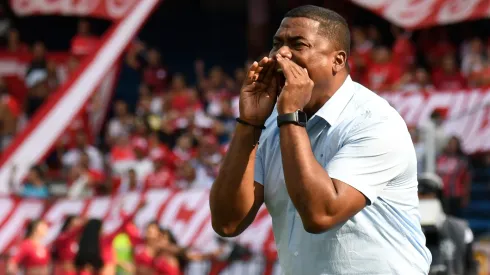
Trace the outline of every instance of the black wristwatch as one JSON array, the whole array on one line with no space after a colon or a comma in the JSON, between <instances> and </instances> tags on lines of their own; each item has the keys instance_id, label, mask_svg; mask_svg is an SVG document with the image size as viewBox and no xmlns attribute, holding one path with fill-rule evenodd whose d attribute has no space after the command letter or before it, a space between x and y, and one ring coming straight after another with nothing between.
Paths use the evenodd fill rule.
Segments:
<instances>
[{"instance_id":1,"label":"black wristwatch","mask_svg":"<svg viewBox=\"0 0 490 275\"><path fill-rule=\"evenodd\" d=\"M277 117L277 126L279 127L285 124L294 124L299 126L306 127L306 126L308 119L306 113L300 110L297 110L296 112L279 115Z\"/></svg>"}]
</instances>

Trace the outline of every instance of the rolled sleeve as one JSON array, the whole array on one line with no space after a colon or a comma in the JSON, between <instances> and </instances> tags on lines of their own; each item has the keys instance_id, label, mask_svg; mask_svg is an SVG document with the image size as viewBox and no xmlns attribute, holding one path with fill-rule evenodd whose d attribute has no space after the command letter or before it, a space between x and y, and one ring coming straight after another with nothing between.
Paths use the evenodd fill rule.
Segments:
<instances>
[{"instance_id":1,"label":"rolled sleeve","mask_svg":"<svg viewBox=\"0 0 490 275\"><path fill-rule=\"evenodd\" d=\"M375 126L361 132L351 137L348 141L327 164L325 168L330 177L341 181L353 187L365 195L369 200L369 204L375 202L379 194L386 186L389 182L403 174L407 167L410 152L410 148L407 148L406 137L402 134L397 132L393 129L387 131L386 126Z\"/></svg>"}]
</instances>

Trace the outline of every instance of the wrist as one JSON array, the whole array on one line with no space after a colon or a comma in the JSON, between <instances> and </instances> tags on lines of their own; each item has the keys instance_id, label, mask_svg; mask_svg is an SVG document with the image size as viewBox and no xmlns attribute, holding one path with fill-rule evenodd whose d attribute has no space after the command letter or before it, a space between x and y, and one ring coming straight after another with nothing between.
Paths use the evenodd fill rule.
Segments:
<instances>
[{"instance_id":1,"label":"wrist","mask_svg":"<svg viewBox=\"0 0 490 275\"><path fill-rule=\"evenodd\" d=\"M279 106L278 104L277 110L279 115L285 114L292 113L296 112L297 110L301 110L303 109L297 106L291 105L283 105Z\"/></svg>"}]
</instances>

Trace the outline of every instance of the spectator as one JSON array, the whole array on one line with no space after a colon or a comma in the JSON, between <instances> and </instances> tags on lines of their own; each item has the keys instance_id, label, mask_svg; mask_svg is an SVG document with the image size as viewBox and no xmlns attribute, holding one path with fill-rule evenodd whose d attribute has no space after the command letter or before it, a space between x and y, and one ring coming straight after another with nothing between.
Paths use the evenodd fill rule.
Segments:
<instances>
[{"instance_id":1,"label":"spectator","mask_svg":"<svg viewBox=\"0 0 490 275\"><path fill-rule=\"evenodd\" d=\"M177 140L175 148L173 149L173 153L179 161L187 161L195 157L196 153L196 152L193 147L193 140L192 136L183 134L185 135L180 136Z\"/></svg>"},{"instance_id":2,"label":"spectator","mask_svg":"<svg viewBox=\"0 0 490 275\"><path fill-rule=\"evenodd\" d=\"M474 38L469 42L468 49L462 58L461 73L466 77L476 70L480 70L484 59L484 52L483 42L478 38Z\"/></svg>"},{"instance_id":3,"label":"spectator","mask_svg":"<svg viewBox=\"0 0 490 275\"><path fill-rule=\"evenodd\" d=\"M175 112L179 114L183 114L188 110L193 108L197 102L197 96L195 90L188 87L185 78L182 74L178 73L173 76L172 80L171 87L168 98L168 104L165 109L171 112Z\"/></svg>"},{"instance_id":4,"label":"spectator","mask_svg":"<svg viewBox=\"0 0 490 275\"><path fill-rule=\"evenodd\" d=\"M150 153L150 158L153 160L154 172L150 173L145 180L145 190L156 188L171 188L175 187L175 176L173 171L168 165L171 158L162 150L155 150Z\"/></svg>"},{"instance_id":5,"label":"spectator","mask_svg":"<svg viewBox=\"0 0 490 275\"><path fill-rule=\"evenodd\" d=\"M388 48L384 46L379 46L374 49L373 54L373 59L371 64L367 67L367 71L365 75L364 83L372 90L378 92L390 91L397 83L400 79L402 75L400 69L397 65L392 62L390 52Z\"/></svg>"},{"instance_id":6,"label":"spectator","mask_svg":"<svg viewBox=\"0 0 490 275\"><path fill-rule=\"evenodd\" d=\"M437 174L443 179L443 193L446 204L447 213L459 217L461 209L467 206L469 201L470 193L471 175L468 160L461 147L460 141L457 137L453 136L449 141L444 151L437 159L436 166L437 164Z\"/></svg>"},{"instance_id":7,"label":"spectator","mask_svg":"<svg viewBox=\"0 0 490 275\"><path fill-rule=\"evenodd\" d=\"M46 50L45 46L43 42L37 41L33 46L32 53L33 57L27 71L27 75L29 75L31 71L39 69L46 70L47 67Z\"/></svg>"},{"instance_id":8,"label":"spectator","mask_svg":"<svg viewBox=\"0 0 490 275\"><path fill-rule=\"evenodd\" d=\"M360 69L361 70L370 63L372 54L373 47L373 43L367 39L366 35L363 30L359 27L353 27L352 32L352 45L353 43L352 52L353 59L357 59L356 65L356 69Z\"/></svg>"},{"instance_id":9,"label":"spectator","mask_svg":"<svg viewBox=\"0 0 490 275\"><path fill-rule=\"evenodd\" d=\"M101 154L99 150L94 146L89 144L87 139L87 135L83 132L79 132L76 137L76 147L69 150L63 157L62 162L65 167L68 168L72 167L78 163L79 163L81 154L84 152L88 155L89 159L89 168L98 171L103 171L103 162Z\"/></svg>"},{"instance_id":10,"label":"spectator","mask_svg":"<svg viewBox=\"0 0 490 275\"><path fill-rule=\"evenodd\" d=\"M25 198L34 198L45 199L49 197L50 193L47 185L45 181L43 172L40 167L35 167L31 168L27 176L26 180L21 189L20 195Z\"/></svg>"},{"instance_id":11,"label":"spectator","mask_svg":"<svg viewBox=\"0 0 490 275\"><path fill-rule=\"evenodd\" d=\"M446 56L454 56L456 52L456 49L453 44L449 39L448 33L446 29L440 29L437 34L429 34L427 42L427 49L423 52L426 54L426 58L431 66L437 68L440 66L442 59Z\"/></svg>"},{"instance_id":12,"label":"spectator","mask_svg":"<svg viewBox=\"0 0 490 275\"><path fill-rule=\"evenodd\" d=\"M145 83L149 86L157 93L162 93L167 86L168 74L168 70L162 65L160 53L155 49L149 49L147 53L147 60L148 64L143 73L143 79Z\"/></svg>"},{"instance_id":13,"label":"spectator","mask_svg":"<svg viewBox=\"0 0 490 275\"><path fill-rule=\"evenodd\" d=\"M1 77L0 80L0 149L2 152L4 147L5 149L10 143L17 130L17 125L19 117L21 114L21 107L18 103L8 92L7 86Z\"/></svg>"},{"instance_id":14,"label":"spectator","mask_svg":"<svg viewBox=\"0 0 490 275\"><path fill-rule=\"evenodd\" d=\"M393 54L393 62L398 65L405 70L409 68L410 66L414 64L415 60L416 49L411 40L412 33L401 29L393 25L391 29L392 33L395 38L395 41L392 48Z\"/></svg>"},{"instance_id":15,"label":"spectator","mask_svg":"<svg viewBox=\"0 0 490 275\"><path fill-rule=\"evenodd\" d=\"M57 70L57 64L53 61L48 61L47 64L46 68L47 76L47 84L50 91L54 91L60 84L60 79Z\"/></svg>"},{"instance_id":16,"label":"spectator","mask_svg":"<svg viewBox=\"0 0 490 275\"><path fill-rule=\"evenodd\" d=\"M143 186L143 182L138 180L136 172L134 169L129 169L126 174L121 179L121 183L118 189L118 193L121 194L126 194L130 192L137 191L142 191Z\"/></svg>"},{"instance_id":17,"label":"spectator","mask_svg":"<svg viewBox=\"0 0 490 275\"><path fill-rule=\"evenodd\" d=\"M135 171L138 182L143 182L150 174L154 172L153 162L145 154L148 150L148 144L146 140L142 138L134 141L133 144L135 154L136 158L132 167Z\"/></svg>"},{"instance_id":18,"label":"spectator","mask_svg":"<svg viewBox=\"0 0 490 275\"><path fill-rule=\"evenodd\" d=\"M10 53L28 53L29 49L27 45L21 42L19 33L17 29L12 28L8 31L7 44L7 51Z\"/></svg>"},{"instance_id":19,"label":"spectator","mask_svg":"<svg viewBox=\"0 0 490 275\"><path fill-rule=\"evenodd\" d=\"M26 78L26 87L28 88L28 92L26 112L27 117L31 118L42 105L45 101L49 94L49 88L47 79L48 75L46 69L38 68L30 70Z\"/></svg>"},{"instance_id":20,"label":"spectator","mask_svg":"<svg viewBox=\"0 0 490 275\"><path fill-rule=\"evenodd\" d=\"M458 69L455 60L454 56L450 55L447 55L443 57L440 70L434 70L432 77L432 80L437 90L444 91L453 91L462 89L466 88L466 81L464 77Z\"/></svg>"},{"instance_id":21,"label":"spectator","mask_svg":"<svg viewBox=\"0 0 490 275\"><path fill-rule=\"evenodd\" d=\"M113 146L110 153L110 164L112 168L112 172L116 175L121 175L126 173L134 164L135 159L135 155L131 144L127 135L123 134L117 138L116 142Z\"/></svg>"},{"instance_id":22,"label":"spectator","mask_svg":"<svg viewBox=\"0 0 490 275\"><path fill-rule=\"evenodd\" d=\"M75 199L75 198L79 199L95 195L98 187L104 182L105 176L102 171L90 168L90 159L88 154L84 152L80 153L80 158L78 162L75 166L71 168L70 177L71 182L71 186L68 192L68 197Z\"/></svg>"},{"instance_id":23,"label":"spectator","mask_svg":"<svg viewBox=\"0 0 490 275\"><path fill-rule=\"evenodd\" d=\"M383 42L382 39L381 33L380 33L378 28L374 25L369 25L367 29L367 36L369 41L374 45L378 45L382 43Z\"/></svg>"},{"instance_id":24,"label":"spectator","mask_svg":"<svg viewBox=\"0 0 490 275\"><path fill-rule=\"evenodd\" d=\"M404 92L434 92L435 88L432 84L428 73L426 69L421 67L417 67L414 71L408 71L400 80L395 86L395 89Z\"/></svg>"},{"instance_id":25,"label":"spectator","mask_svg":"<svg viewBox=\"0 0 490 275\"><path fill-rule=\"evenodd\" d=\"M176 174L176 187L183 189L194 188L210 188L213 183L213 178L208 176L204 169L195 170L197 169L192 165L191 161L183 161L178 167Z\"/></svg>"},{"instance_id":26,"label":"spectator","mask_svg":"<svg viewBox=\"0 0 490 275\"><path fill-rule=\"evenodd\" d=\"M90 27L90 23L86 20L81 19L78 24L78 31L76 36L72 39L71 46L71 51L73 55L80 56L84 56L93 52L96 51L99 44L99 39L95 36L91 34Z\"/></svg>"},{"instance_id":27,"label":"spectator","mask_svg":"<svg viewBox=\"0 0 490 275\"><path fill-rule=\"evenodd\" d=\"M215 178L217 175L219 169L219 165L223 158L223 152L220 151L220 148L216 137L212 135L209 135L204 137L199 140L199 146L197 154L198 168L203 168L210 177Z\"/></svg>"},{"instance_id":28,"label":"spectator","mask_svg":"<svg viewBox=\"0 0 490 275\"><path fill-rule=\"evenodd\" d=\"M129 134L132 127L134 123L134 117L129 113L127 104L121 100L117 100L114 105L114 111L115 115L110 120L107 127L107 131L106 140L108 145L110 146L114 144L116 139L121 136Z\"/></svg>"}]
</instances>

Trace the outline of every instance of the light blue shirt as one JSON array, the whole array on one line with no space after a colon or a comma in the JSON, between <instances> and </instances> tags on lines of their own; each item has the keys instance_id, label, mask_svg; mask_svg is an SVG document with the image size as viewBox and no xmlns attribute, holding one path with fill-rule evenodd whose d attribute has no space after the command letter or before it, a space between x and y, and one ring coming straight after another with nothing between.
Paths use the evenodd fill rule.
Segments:
<instances>
[{"instance_id":1,"label":"light blue shirt","mask_svg":"<svg viewBox=\"0 0 490 275\"><path fill-rule=\"evenodd\" d=\"M341 87L309 121L306 128L315 157L331 177L351 185L365 195L369 201L366 207L347 221L321 234L311 234L305 231L300 217L289 197L285 184L281 157L279 129L276 124L276 109L266 123L266 129L262 134L256 156L255 171L255 181L264 185L265 203L272 217L274 234L282 270L287 275L367 274L386 275L402 274L411 275L428 274L432 256L425 245L425 238L421 229L418 207L417 184L417 162L414 148L406 124L399 114L383 99L363 86L353 82L349 76Z\"/></svg>"}]
</instances>

